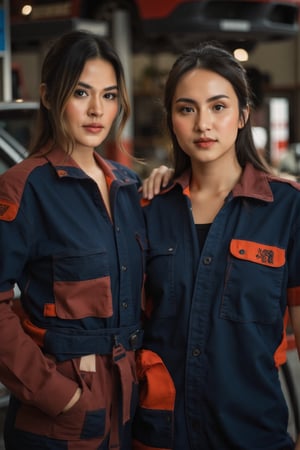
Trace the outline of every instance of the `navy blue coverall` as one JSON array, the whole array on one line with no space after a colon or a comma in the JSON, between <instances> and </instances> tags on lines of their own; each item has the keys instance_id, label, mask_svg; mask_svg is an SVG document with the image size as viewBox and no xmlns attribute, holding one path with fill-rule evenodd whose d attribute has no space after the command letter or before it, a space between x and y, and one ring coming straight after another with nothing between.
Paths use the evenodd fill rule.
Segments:
<instances>
[{"instance_id":1,"label":"navy blue coverall","mask_svg":"<svg viewBox=\"0 0 300 450\"><path fill-rule=\"evenodd\" d=\"M141 377L148 388L141 392L140 406L135 422L136 449L215 450L293 450L293 441L287 433L288 411L279 380L278 368L285 332L284 320L288 305L300 306L300 200L299 185L270 176L247 164L240 180L229 195L210 227L203 249L200 253L189 193L189 172L184 174L150 202L143 203L149 244L146 281L146 310L144 348L156 353L162 360L161 366L151 353L151 362L143 355L144 367ZM155 392L163 382L170 388L170 396L155 396ZM172 381L176 392L174 413L168 408L164 408L164 401L172 406L171 398L173 389ZM151 407L151 394L155 399Z\"/></svg>"},{"instance_id":2,"label":"navy blue coverall","mask_svg":"<svg viewBox=\"0 0 300 450\"><path fill-rule=\"evenodd\" d=\"M47 154L31 157L11 168L0 177L0 379L13 394L6 427L6 441L8 449L32 450L36 448L47 449L89 450L113 448L131 449L129 426L137 400L137 383L135 365L135 350L141 346L140 313L144 279L145 239L144 221L138 195L139 179L133 172L117 163L106 161L97 154L95 156L103 170L108 184L112 218L108 214L96 183L83 172L65 152L56 149ZM61 413L79 386L83 391L78 402L67 413ZM15 315L16 301L12 301L15 282L21 290L21 307ZM80 370L86 355L94 355L90 369Z\"/></svg>"}]
</instances>

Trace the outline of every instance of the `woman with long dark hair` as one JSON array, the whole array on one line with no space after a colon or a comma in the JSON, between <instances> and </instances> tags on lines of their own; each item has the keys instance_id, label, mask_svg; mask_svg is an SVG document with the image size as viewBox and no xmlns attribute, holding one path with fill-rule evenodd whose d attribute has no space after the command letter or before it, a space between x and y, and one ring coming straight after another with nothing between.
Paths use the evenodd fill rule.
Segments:
<instances>
[{"instance_id":1,"label":"woman with long dark hair","mask_svg":"<svg viewBox=\"0 0 300 450\"><path fill-rule=\"evenodd\" d=\"M141 382L140 404L134 427L135 449L212 450L293 450L295 444L287 433L288 411L279 380L278 368L285 358L285 331L289 312L299 350L300 348L300 184L276 177L260 157L253 143L251 129L251 95L245 70L228 51L216 44L206 43L181 55L173 65L166 82L164 103L168 130L171 138L174 169L174 179L151 200L145 198L143 202L149 245L146 282L145 334L144 347L139 356L139 375Z\"/></svg>"},{"instance_id":2,"label":"woman with long dark hair","mask_svg":"<svg viewBox=\"0 0 300 450\"><path fill-rule=\"evenodd\" d=\"M140 315L144 275L145 231L138 191L140 183L136 174L117 163L103 159L96 150L106 139L113 125L117 121L117 137L121 132L130 113L122 65L111 45L97 35L82 31L74 31L63 36L53 43L46 56L42 68L40 92L40 109L35 138L28 158L3 174L0 180L0 379L10 389L11 397L5 427L6 450L58 449L63 450L106 450L110 448L127 450L131 448L131 421L136 404L137 390L135 350L141 346ZM12 299L15 282L21 290L20 306Z\"/></svg>"}]
</instances>

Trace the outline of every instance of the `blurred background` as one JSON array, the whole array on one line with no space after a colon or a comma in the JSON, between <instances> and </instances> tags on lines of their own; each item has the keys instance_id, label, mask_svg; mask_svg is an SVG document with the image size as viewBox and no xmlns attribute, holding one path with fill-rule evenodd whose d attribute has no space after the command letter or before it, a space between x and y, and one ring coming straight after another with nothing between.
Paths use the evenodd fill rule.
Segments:
<instances>
[{"instance_id":1,"label":"blurred background","mask_svg":"<svg viewBox=\"0 0 300 450\"><path fill-rule=\"evenodd\" d=\"M123 62L133 112L123 137L123 144L128 153L121 153L116 149L113 134L106 145L98 150L106 157L117 160L134 168L142 177L146 177L152 168L164 163L169 164L169 144L163 126L162 95L165 78L174 61L181 52L203 41L220 40L246 68L254 95L253 134L257 147L273 167L287 177L300 179L300 0L283 0L279 1L263 0L227 1L219 0L87 0L0 0L0 173L25 157L39 102L39 74L44 55L53 39L66 32L77 29L91 30L112 42ZM292 336L289 337L288 362L280 371L290 410L290 428L293 435L299 431L299 404L300 394L299 379L300 373L298 357ZM8 392L0 385L0 429L8 398ZM137 163L131 156L144 159L144 164ZM0 449L3 444L0 436Z\"/></svg>"},{"instance_id":2,"label":"blurred background","mask_svg":"<svg viewBox=\"0 0 300 450\"><path fill-rule=\"evenodd\" d=\"M205 40L220 40L239 59L248 71L255 97L255 113L253 117L253 131L257 145L273 165L297 177L300 172L300 129L298 125L300 114L300 69L299 0L272 1L268 0L227 1L217 0L53 0L2 0L0 12L0 52L2 67L2 82L0 86L0 99L7 102L13 100L38 101L40 65L50 42L59 35L72 29L89 29L110 40L118 51L124 64L133 112L132 116L124 135L124 143L129 153L145 160L146 164L137 166L127 155L120 155L114 146L113 135L103 151L104 155L133 166L142 176L146 176L152 167L168 161L168 143L164 135L161 96L165 77L177 55L185 49Z\"/></svg>"}]
</instances>

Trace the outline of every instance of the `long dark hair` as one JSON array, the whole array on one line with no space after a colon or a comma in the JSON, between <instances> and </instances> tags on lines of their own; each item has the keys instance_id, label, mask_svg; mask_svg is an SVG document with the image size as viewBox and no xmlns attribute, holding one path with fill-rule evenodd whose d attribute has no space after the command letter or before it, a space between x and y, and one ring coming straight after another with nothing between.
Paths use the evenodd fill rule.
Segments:
<instances>
[{"instance_id":1,"label":"long dark hair","mask_svg":"<svg viewBox=\"0 0 300 450\"><path fill-rule=\"evenodd\" d=\"M52 46L47 53L43 63L41 74L41 81L46 87L48 108L46 108L41 99L37 122L37 133L34 139L29 152L33 154L37 152L46 145L52 144L51 148L56 145L67 145L66 151L71 152L74 145L73 137L69 133L64 120L64 112L66 104L73 92L76 86L81 73L87 60L96 58L100 58L111 63L115 71L119 93L120 102L116 140L120 146L120 137L130 113L130 109L122 64L117 54L109 43L104 39L96 35L86 31L79 30L70 32L60 37Z\"/></svg>"},{"instance_id":2,"label":"long dark hair","mask_svg":"<svg viewBox=\"0 0 300 450\"><path fill-rule=\"evenodd\" d=\"M185 52L176 60L171 69L166 82L164 98L164 104L166 115L166 123L172 142L172 147L174 167L175 171L174 176L178 176L186 169L192 165L189 157L180 147L173 131L172 120L172 104L175 91L178 83L182 76L188 72L197 68L201 68L212 71L222 76L230 82L237 96L239 105L240 118L243 119L245 124L243 128L239 129L236 142L236 153L240 165L244 167L247 162L251 162L255 167L265 172L270 172L270 169L260 156L254 144L251 128L251 120L245 121L245 109L251 106L251 93L247 77L246 71L240 63L224 48L220 44L207 42Z\"/></svg>"}]
</instances>

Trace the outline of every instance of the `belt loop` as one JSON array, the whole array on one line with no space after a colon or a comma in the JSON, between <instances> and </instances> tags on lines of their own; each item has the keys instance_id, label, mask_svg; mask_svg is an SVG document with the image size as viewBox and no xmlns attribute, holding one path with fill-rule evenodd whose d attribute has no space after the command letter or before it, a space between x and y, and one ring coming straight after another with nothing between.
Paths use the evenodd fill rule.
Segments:
<instances>
[{"instance_id":1,"label":"belt loop","mask_svg":"<svg viewBox=\"0 0 300 450\"><path fill-rule=\"evenodd\" d=\"M122 344L121 345L119 337L118 335L114 335L114 344L112 352L112 358L116 365L118 361L119 360L126 356L126 351Z\"/></svg>"}]
</instances>

